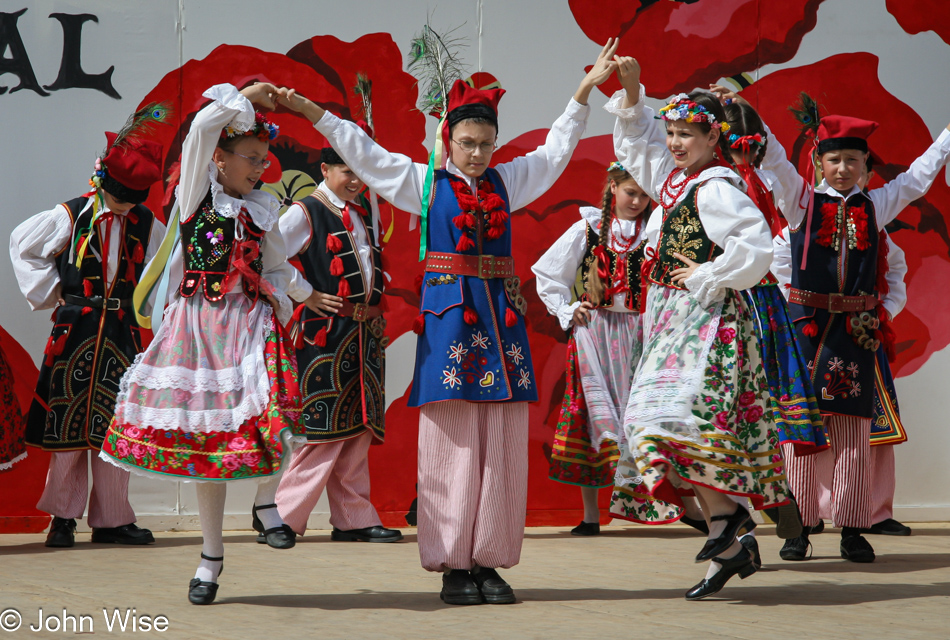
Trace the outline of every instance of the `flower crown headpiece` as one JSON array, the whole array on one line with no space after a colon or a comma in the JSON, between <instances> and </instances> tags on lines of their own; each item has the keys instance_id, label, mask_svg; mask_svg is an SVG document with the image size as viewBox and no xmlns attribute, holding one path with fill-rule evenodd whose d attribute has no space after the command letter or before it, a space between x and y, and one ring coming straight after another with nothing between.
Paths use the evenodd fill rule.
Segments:
<instances>
[{"instance_id":1,"label":"flower crown headpiece","mask_svg":"<svg viewBox=\"0 0 950 640\"><path fill-rule=\"evenodd\" d=\"M730 127L727 122L719 123L714 114L703 106L690 99L684 92L672 97L667 105L660 109L658 117L666 121L674 121L683 120L689 123L708 123L713 129L719 129L723 132L728 131Z\"/></svg>"},{"instance_id":2,"label":"flower crown headpiece","mask_svg":"<svg viewBox=\"0 0 950 640\"><path fill-rule=\"evenodd\" d=\"M614 161L607 167L607 171L610 172L620 170L626 171L622 164L618 161Z\"/></svg>"},{"instance_id":3,"label":"flower crown headpiece","mask_svg":"<svg viewBox=\"0 0 950 640\"><path fill-rule=\"evenodd\" d=\"M276 139L279 133L279 126L273 123L265 117L263 113L255 111L255 123L249 130L242 131L229 125L222 129L220 138L231 138L254 135L263 141L268 142Z\"/></svg>"}]
</instances>

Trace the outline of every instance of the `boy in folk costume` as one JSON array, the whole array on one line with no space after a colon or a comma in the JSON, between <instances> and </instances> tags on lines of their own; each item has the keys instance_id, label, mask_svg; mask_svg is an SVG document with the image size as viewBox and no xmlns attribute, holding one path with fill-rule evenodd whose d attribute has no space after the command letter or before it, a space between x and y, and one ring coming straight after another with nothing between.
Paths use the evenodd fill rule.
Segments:
<instances>
[{"instance_id":1,"label":"boy in folk costume","mask_svg":"<svg viewBox=\"0 0 950 640\"><path fill-rule=\"evenodd\" d=\"M155 542L150 530L138 528L128 498L129 473L97 458L104 436L113 415L120 379L142 348L139 328L131 309L131 295L147 260L155 253L164 235L164 227L143 204L152 185L162 177L162 145L138 137L147 130L147 122L164 121L168 112L160 105L150 105L133 116L120 134L106 133L108 148L97 161L92 191L38 214L18 226L11 235L10 253L18 283L33 310L53 308L53 330L47 346L27 424L26 443L52 452L46 487L36 507L54 516L46 542L47 547L73 547L76 521L86 510L88 451L92 451L93 481L88 516L93 542L144 544Z\"/></svg>"},{"instance_id":2,"label":"boy in folk costume","mask_svg":"<svg viewBox=\"0 0 950 640\"><path fill-rule=\"evenodd\" d=\"M950 133L945 131L907 171L883 187L864 193L858 185L868 154L867 138L877 127L878 123L845 116L821 117L817 133L817 155L824 178L814 190L798 176L778 140L773 137L762 166L779 178L774 190L786 204L783 212L789 223L792 262L789 305L799 344L809 361L812 379L834 452L833 517L835 524L842 527L841 557L852 562L873 562L876 554L861 532L872 524L870 431L873 412L875 357L881 340L880 279L887 267L880 256L885 246L879 232L909 203L925 194L950 153ZM809 528L819 523L819 485L816 474L816 456L803 457L786 450L791 488L799 504L805 529L801 537L787 541L781 556L791 561L806 558Z\"/></svg>"},{"instance_id":3,"label":"boy in folk costume","mask_svg":"<svg viewBox=\"0 0 950 640\"><path fill-rule=\"evenodd\" d=\"M325 487L331 504L332 540L349 541L392 542L403 539L400 531L384 528L370 500L370 484L367 457L370 444L383 441L385 412L384 364L381 254L372 220L359 201L364 185L330 146L321 153L323 180L313 195L293 204L279 220L288 255L299 257L308 282L313 286L312 301L321 311L315 312L305 304L298 307L294 334L308 446L296 449L279 487L276 500L280 514L296 534L303 535L310 515Z\"/></svg>"},{"instance_id":4,"label":"boy in folk costume","mask_svg":"<svg viewBox=\"0 0 950 640\"><path fill-rule=\"evenodd\" d=\"M611 60L617 46L609 41L566 109L551 128L544 145L528 155L488 169L497 138L497 104L503 89L477 90L459 80L442 96L448 96L441 142L449 153L445 170L436 162L433 176L426 166L381 148L355 124L340 119L290 90L281 96L281 102L309 118L362 180L400 210L422 214L422 241L427 248L420 313L414 328L419 335L410 406L421 406L419 436L419 550L424 569L443 572L442 600L448 604L510 603L516 601L512 589L495 570L516 565L520 558L526 512L528 415L527 403L538 399L524 320L525 306L511 256L511 212L524 207L545 192L563 171L586 125L589 92L617 67Z\"/></svg>"}]
</instances>

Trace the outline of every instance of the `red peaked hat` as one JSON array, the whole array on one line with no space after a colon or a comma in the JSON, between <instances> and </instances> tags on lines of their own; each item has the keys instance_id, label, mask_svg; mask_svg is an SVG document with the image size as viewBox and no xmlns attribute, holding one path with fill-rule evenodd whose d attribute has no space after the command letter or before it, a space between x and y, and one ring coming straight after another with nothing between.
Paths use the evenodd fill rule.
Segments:
<instances>
[{"instance_id":1,"label":"red peaked hat","mask_svg":"<svg viewBox=\"0 0 950 640\"><path fill-rule=\"evenodd\" d=\"M126 138L120 145L114 146L118 134L111 132L106 132L108 151L102 162L106 175L102 180L102 187L117 199L138 204L146 200L150 187L162 177L162 145L154 141L131 137Z\"/></svg>"},{"instance_id":2,"label":"red peaked hat","mask_svg":"<svg viewBox=\"0 0 950 640\"><path fill-rule=\"evenodd\" d=\"M497 128L497 111L498 103L506 91L501 88L479 89L460 79L453 84L449 93L447 103L447 119L443 129L443 144L448 150L449 140L449 130L455 124L463 120L471 118L483 118L493 122Z\"/></svg>"},{"instance_id":3,"label":"red peaked hat","mask_svg":"<svg viewBox=\"0 0 950 640\"><path fill-rule=\"evenodd\" d=\"M877 122L846 116L829 115L821 118L818 130L818 155L829 151L845 149L854 149L864 152L868 151L867 138L880 126Z\"/></svg>"}]
</instances>

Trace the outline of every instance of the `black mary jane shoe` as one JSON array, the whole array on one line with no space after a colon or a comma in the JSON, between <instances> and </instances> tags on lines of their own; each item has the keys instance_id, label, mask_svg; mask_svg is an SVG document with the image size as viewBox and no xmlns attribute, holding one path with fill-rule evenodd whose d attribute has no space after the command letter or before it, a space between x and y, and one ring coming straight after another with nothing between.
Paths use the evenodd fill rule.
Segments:
<instances>
[{"instance_id":1,"label":"black mary jane shoe","mask_svg":"<svg viewBox=\"0 0 950 640\"><path fill-rule=\"evenodd\" d=\"M486 603L491 604L510 604L515 603L516 599L513 591L509 584L499 575L496 569L492 568L476 567L471 571L471 576Z\"/></svg>"},{"instance_id":2,"label":"black mary jane shoe","mask_svg":"<svg viewBox=\"0 0 950 640\"><path fill-rule=\"evenodd\" d=\"M331 533L331 541L346 541L386 543L402 541L403 537L401 531L387 528L379 525L362 529L344 530L334 528Z\"/></svg>"},{"instance_id":3,"label":"black mary jane shoe","mask_svg":"<svg viewBox=\"0 0 950 640\"><path fill-rule=\"evenodd\" d=\"M296 534L290 526L284 523L277 527L270 528L265 530L264 525L257 515L258 510L277 509L277 504L268 504L266 505L254 505L252 508L253 519L252 524L254 530L258 532L257 541L258 544L266 544L271 547L277 549L288 549L294 547L296 543Z\"/></svg>"},{"instance_id":4,"label":"black mary jane shoe","mask_svg":"<svg viewBox=\"0 0 950 640\"><path fill-rule=\"evenodd\" d=\"M684 515L680 518L680 522L684 523L706 535L709 535L709 530L708 525L704 519L694 519Z\"/></svg>"},{"instance_id":5,"label":"black mary jane shoe","mask_svg":"<svg viewBox=\"0 0 950 640\"><path fill-rule=\"evenodd\" d=\"M762 565L761 557L756 538L750 535L746 535L740 538L740 543L749 551L753 558L753 565L755 566L756 570L761 569Z\"/></svg>"},{"instance_id":6,"label":"black mary jane shoe","mask_svg":"<svg viewBox=\"0 0 950 640\"><path fill-rule=\"evenodd\" d=\"M153 534L149 529L140 528L133 523L118 527L110 528L93 528L90 540L94 543L112 543L130 545L145 545L154 543L155 541Z\"/></svg>"},{"instance_id":7,"label":"black mary jane shoe","mask_svg":"<svg viewBox=\"0 0 950 640\"><path fill-rule=\"evenodd\" d=\"M470 572L462 569L453 569L442 575L443 585L439 598L445 603L451 605L472 605L483 604L482 595Z\"/></svg>"},{"instance_id":8,"label":"black mary jane shoe","mask_svg":"<svg viewBox=\"0 0 950 640\"><path fill-rule=\"evenodd\" d=\"M726 559L716 557L711 560L721 565L721 570L710 578L703 580L685 594L685 598L690 601L702 599L719 592L725 585L731 577L738 574L742 580L756 572L752 555L744 546L736 556Z\"/></svg>"},{"instance_id":9,"label":"black mary jane shoe","mask_svg":"<svg viewBox=\"0 0 950 640\"><path fill-rule=\"evenodd\" d=\"M570 531L571 535L576 536L596 536L600 534L600 527L599 522L590 522L582 521L581 523Z\"/></svg>"},{"instance_id":10,"label":"black mary jane shoe","mask_svg":"<svg viewBox=\"0 0 950 640\"><path fill-rule=\"evenodd\" d=\"M726 521L726 526L722 533L716 538L707 540L695 559L697 563L712 559L717 555L727 550L735 541L740 529L751 517L747 509L741 505L736 504L736 509L732 514L711 516L709 521Z\"/></svg>"},{"instance_id":11,"label":"black mary jane shoe","mask_svg":"<svg viewBox=\"0 0 950 640\"><path fill-rule=\"evenodd\" d=\"M215 599L218 588L218 583L203 581L197 578L193 578L189 583L189 587L188 598L191 603L197 605L207 605L212 603ZM223 557L210 557L201 552L201 558L211 561L221 561L222 565L218 573L218 578L223 572Z\"/></svg>"},{"instance_id":12,"label":"black mary jane shoe","mask_svg":"<svg viewBox=\"0 0 950 640\"><path fill-rule=\"evenodd\" d=\"M67 519L54 516L45 543L45 547L56 548L64 548L73 547L75 543L75 532L77 524L75 519Z\"/></svg>"}]
</instances>

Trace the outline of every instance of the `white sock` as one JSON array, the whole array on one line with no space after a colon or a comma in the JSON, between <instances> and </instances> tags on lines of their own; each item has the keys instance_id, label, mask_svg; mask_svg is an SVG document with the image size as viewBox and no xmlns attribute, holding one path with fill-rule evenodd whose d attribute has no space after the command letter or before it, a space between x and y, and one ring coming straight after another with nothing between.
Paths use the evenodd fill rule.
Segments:
<instances>
[{"instance_id":1,"label":"white sock","mask_svg":"<svg viewBox=\"0 0 950 640\"><path fill-rule=\"evenodd\" d=\"M211 557L223 557L224 553L223 534L223 520L227 487L224 483L208 482L199 482L196 486L198 502L199 517L202 529L203 542L202 553ZM209 561L202 558L194 577L206 582L216 582L224 561Z\"/></svg>"},{"instance_id":2,"label":"white sock","mask_svg":"<svg viewBox=\"0 0 950 640\"><path fill-rule=\"evenodd\" d=\"M255 505L276 504L276 495L280 480L281 474L277 474L259 481L254 502ZM265 530L273 528L280 527L284 522L281 517L277 508L273 508L259 510L256 512L263 525Z\"/></svg>"},{"instance_id":3,"label":"white sock","mask_svg":"<svg viewBox=\"0 0 950 640\"><path fill-rule=\"evenodd\" d=\"M740 541L746 537L750 537L755 538L755 529L744 534L739 536L738 538Z\"/></svg>"},{"instance_id":4,"label":"white sock","mask_svg":"<svg viewBox=\"0 0 950 640\"><path fill-rule=\"evenodd\" d=\"M717 557L724 559L732 558L743 550L743 546L736 540L725 552L719 554ZM721 570L721 565L715 561L711 561L705 577L708 580Z\"/></svg>"},{"instance_id":5,"label":"white sock","mask_svg":"<svg viewBox=\"0 0 950 640\"><path fill-rule=\"evenodd\" d=\"M594 487L581 487L584 510L583 521L587 523L599 523L600 515L598 505L598 489Z\"/></svg>"}]
</instances>

